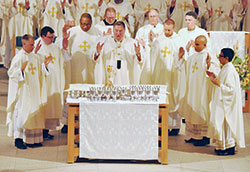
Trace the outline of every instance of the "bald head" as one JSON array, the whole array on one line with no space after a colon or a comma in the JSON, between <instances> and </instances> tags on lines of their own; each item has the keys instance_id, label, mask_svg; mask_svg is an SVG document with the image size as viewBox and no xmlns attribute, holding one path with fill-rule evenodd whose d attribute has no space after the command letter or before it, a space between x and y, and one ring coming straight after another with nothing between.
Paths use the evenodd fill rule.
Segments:
<instances>
[{"instance_id":1,"label":"bald head","mask_svg":"<svg viewBox=\"0 0 250 172\"><path fill-rule=\"evenodd\" d=\"M204 49L206 48L207 42L207 38L203 35L199 35L201 36L196 37L195 42L195 51L200 52Z\"/></svg>"}]
</instances>

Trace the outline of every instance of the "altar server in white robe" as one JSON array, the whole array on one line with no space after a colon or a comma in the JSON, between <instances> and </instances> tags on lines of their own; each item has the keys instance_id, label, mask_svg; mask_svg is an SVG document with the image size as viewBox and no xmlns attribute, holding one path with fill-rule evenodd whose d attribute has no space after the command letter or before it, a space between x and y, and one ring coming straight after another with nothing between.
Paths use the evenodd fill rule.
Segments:
<instances>
[{"instance_id":1,"label":"altar server in white robe","mask_svg":"<svg viewBox=\"0 0 250 172\"><path fill-rule=\"evenodd\" d=\"M2 59L2 61L5 67L8 68L10 67L11 57L11 53L10 55L11 49L11 44L9 35L9 31L8 27L10 19L10 11L12 6L12 2L9 0L1 0L0 3L0 7L1 13L0 11L1 27L1 36L0 51L0 55Z\"/></svg>"},{"instance_id":2,"label":"altar server in white robe","mask_svg":"<svg viewBox=\"0 0 250 172\"><path fill-rule=\"evenodd\" d=\"M62 27L63 27L65 23L66 15L71 15L65 13L70 13L69 9L67 9L66 0L43 0L39 2L39 9L40 17L39 15L40 24L40 28L41 30L44 26L48 26L52 27L55 32L56 33L54 33L57 37L62 34Z\"/></svg>"},{"instance_id":3,"label":"altar server in white robe","mask_svg":"<svg viewBox=\"0 0 250 172\"><path fill-rule=\"evenodd\" d=\"M133 10L131 3L127 0L111 0L107 5L103 5L101 9L101 16L103 16L106 8L109 7L111 7L115 9L116 11L116 19L119 21L123 21L126 25L128 27L129 31L133 37L134 34L135 18L134 8Z\"/></svg>"},{"instance_id":4,"label":"altar server in white robe","mask_svg":"<svg viewBox=\"0 0 250 172\"><path fill-rule=\"evenodd\" d=\"M175 22L171 19L167 19L164 23L164 35L159 36L153 43L151 47L151 54L153 70L152 73L152 78L153 84L167 85L168 91L170 94L168 95L170 107L169 105L169 118L168 123L169 135L178 135L181 124L181 119L178 113L179 102L178 97L178 90L180 87L180 83L178 75L179 75L179 71L174 67L178 58L178 53L179 47L178 45L179 39L178 35L174 32L175 28Z\"/></svg>"},{"instance_id":5,"label":"altar server in white robe","mask_svg":"<svg viewBox=\"0 0 250 172\"><path fill-rule=\"evenodd\" d=\"M237 30L238 27L239 29L240 22L242 19L242 12L243 10L240 0L227 0L225 1L208 1L207 4L208 4L207 7L208 11L207 14L209 15L208 28L209 31L228 31Z\"/></svg>"},{"instance_id":6,"label":"altar server in white robe","mask_svg":"<svg viewBox=\"0 0 250 172\"><path fill-rule=\"evenodd\" d=\"M236 146L243 148L245 147L244 130L244 126L242 108L241 90L241 86L239 76L235 68L231 62L234 56L234 51L229 48L223 48L219 55L219 59L222 66L223 66L217 78L213 73L209 72L208 73L211 81L214 85L214 89L212 93L212 100L210 106L211 111L210 124L210 128L211 136L216 143L216 147L215 151L217 155L234 155Z\"/></svg>"},{"instance_id":7,"label":"altar server in white robe","mask_svg":"<svg viewBox=\"0 0 250 172\"><path fill-rule=\"evenodd\" d=\"M167 4L166 0L159 0L155 1L149 0L135 0L135 4L134 8L136 17L136 30L137 30L141 27L146 24L148 24L148 14L151 9L157 9L159 12L160 20L164 22L167 17Z\"/></svg>"},{"instance_id":8,"label":"altar server in white robe","mask_svg":"<svg viewBox=\"0 0 250 172\"><path fill-rule=\"evenodd\" d=\"M34 48L34 38L30 35L27 34L22 37L22 41L23 47L13 59L10 69L8 71L9 78L9 82L7 112L7 116L6 123L8 126L8 136L14 137L15 141L15 146L20 149L26 149L28 146L33 147L42 146L41 142L43 142L42 130L45 126L45 118L42 106L46 101L46 90L44 89L45 83L45 77L49 74L46 68L50 62L52 58L45 58L44 60L36 54L32 52ZM40 45L38 44L35 51L36 53L39 49Z\"/></svg>"},{"instance_id":9,"label":"altar server in white robe","mask_svg":"<svg viewBox=\"0 0 250 172\"><path fill-rule=\"evenodd\" d=\"M186 89L184 98L181 101L180 108L180 112L182 116L186 119L186 123L185 132L187 138L186 143L192 143L196 146L204 146L209 144L208 131L208 123L210 118L209 105L211 99L210 94L211 96L211 84L206 74L207 69L208 70L216 73L218 65L214 59L212 59L210 64L207 64L207 62L210 57L209 53L206 48L207 41L205 36L201 35L196 38L194 44L195 49L195 53L189 56L186 61L183 57L185 52L183 47L180 48L179 56L180 60L184 65L180 70L185 70L186 74Z\"/></svg>"},{"instance_id":10,"label":"altar server in white robe","mask_svg":"<svg viewBox=\"0 0 250 172\"><path fill-rule=\"evenodd\" d=\"M47 26L46 26L42 28L41 33L41 37L36 40L36 44L40 43L41 47L38 52L41 56L41 58L47 57L51 56L52 60L48 67L47 67L50 73L50 74L46 79L47 102L44 106L44 110L46 121L45 125L45 129L43 131L43 137L48 140L53 139L53 135L48 134L49 130L56 130L56 127L60 125L60 121L62 114L64 101L63 97L63 93L65 85L64 64L64 59L63 50L60 49L57 45L53 43L54 37L54 31L51 27Z\"/></svg>"},{"instance_id":11,"label":"altar server in white robe","mask_svg":"<svg viewBox=\"0 0 250 172\"><path fill-rule=\"evenodd\" d=\"M81 24L79 22L79 20L80 18L83 13L89 13L91 15L92 19L92 21L93 25L99 22L100 22L101 18L100 13L100 9L101 7L106 5L106 0L72 0L72 2L70 4L70 9L73 16L75 20L77 25Z\"/></svg>"},{"instance_id":12,"label":"altar server in white robe","mask_svg":"<svg viewBox=\"0 0 250 172\"><path fill-rule=\"evenodd\" d=\"M139 80L140 74L137 70L138 66L139 68L143 62L143 55L141 51L141 48L138 42L131 38L125 37L125 24L121 21L119 21L114 24L113 32L113 36L108 36L103 43L98 43L96 48L96 52L94 54L94 59L99 65L100 69L97 74L102 79L101 83L108 86L117 85L122 85L139 84Z\"/></svg>"},{"instance_id":13,"label":"altar server in white robe","mask_svg":"<svg viewBox=\"0 0 250 172\"><path fill-rule=\"evenodd\" d=\"M169 11L168 13L169 17L173 19L176 23L175 31L178 31L185 26L185 14L189 11L193 11L197 14L199 22L204 14L205 14L206 10L206 4L205 0L177 0L179 1L174 0L170 0L169 3ZM199 24L200 26L200 23Z\"/></svg>"},{"instance_id":14,"label":"altar server in white robe","mask_svg":"<svg viewBox=\"0 0 250 172\"><path fill-rule=\"evenodd\" d=\"M159 24L159 14L157 10L156 9L152 9L149 13L149 24L147 24L140 28L136 34L136 38L142 45L145 51L147 52L145 57L145 61L142 72L141 77L140 83L143 84L151 84L152 82L152 66L151 62L152 60L152 56L150 56L150 47L152 42L158 37L162 35L163 35L163 26L160 22Z\"/></svg>"},{"instance_id":15,"label":"altar server in white robe","mask_svg":"<svg viewBox=\"0 0 250 172\"><path fill-rule=\"evenodd\" d=\"M104 19L95 25L93 26L94 30L99 37L103 37L114 34L113 33L113 25L117 22L116 15L116 11L113 7L109 7L105 9ZM125 34L127 37L131 37L131 35L125 24L126 29L125 30Z\"/></svg>"}]
</instances>

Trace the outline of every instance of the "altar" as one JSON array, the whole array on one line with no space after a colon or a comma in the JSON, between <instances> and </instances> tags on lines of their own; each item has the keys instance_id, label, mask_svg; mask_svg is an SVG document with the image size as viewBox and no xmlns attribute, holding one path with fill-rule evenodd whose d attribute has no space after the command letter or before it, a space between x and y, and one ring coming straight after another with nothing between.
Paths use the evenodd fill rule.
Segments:
<instances>
[{"instance_id":1,"label":"altar","mask_svg":"<svg viewBox=\"0 0 250 172\"><path fill-rule=\"evenodd\" d=\"M168 164L168 100L166 94L157 101L144 101L128 100L130 101L119 100L99 101L101 100L90 101L91 97L85 99L81 97L79 91L73 91L76 93L72 95L72 90L71 91L71 97L67 97L68 111L68 145L67 149L68 153L67 158L67 163L74 163L76 157L93 159L146 160L157 160L162 164ZM82 88L76 90L83 90Z\"/></svg>"}]
</instances>

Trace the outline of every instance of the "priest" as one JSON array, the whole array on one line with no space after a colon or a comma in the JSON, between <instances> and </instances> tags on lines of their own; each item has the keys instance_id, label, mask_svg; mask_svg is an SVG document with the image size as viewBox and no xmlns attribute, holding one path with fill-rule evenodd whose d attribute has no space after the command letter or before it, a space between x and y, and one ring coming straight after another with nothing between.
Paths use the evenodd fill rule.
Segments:
<instances>
[{"instance_id":1,"label":"priest","mask_svg":"<svg viewBox=\"0 0 250 172\"><path fill-rule=\"evenodd\" d=\"M101 21L95 25L94 24L94 29L96 33L99 37L104 37L110 35L114 34L113 33L113 26L116 22L117 21L116 16L116 11L113 7L110 7L106 8L104 16L104 20ZM127 37L131 37L131 35L128 30L128 29L125 30L125 34ZM126 28L128 27L126 26L125 26Z\"/></svg>"},{"instance_id":2,"label":"priest","mask_svg":"<svg viewBox=\"0 0 250 172\"><path fill-rule=\"evenodd\" d=\"M164 27L164 35L159 36L152 44L151 49L151 58L153 68L152 69L152 83L155 84L166 85L169 93L168 97L170 106L169 107L169 117L168 121L169 123L168 127L169 131L169 135L178 135L181 125L181 118L178 113L179 103L179 89L181 89L181 86L179 78L180 72L179 70L175 68L176 62L178 61L179 39L178 35L174 31L175 27L175 23L172 19L168 19L163 23Z\"/></svg>"},{"instance_id":3,"label":"priest","mask_svg":"<svg viewBox=\"0 0 250 172\"><path fill-rule=\"evenodd\" d=\"M210 106L211 113L210 122L210 133L216 144L216 148L215 151L217 155L234 155L235 153L236 146L243 148L245 147L244 130L244 126L242 109L241 88L240 83L239 76L235 68L231 62L234 56L234 51L229 48L223 48L219 55L219 59L222 66L223 66L217 78L213 72L207 72L212 83L214 84L214 88L212 94L212 100Z\"/></svg>"},{"instance_id":4,"label":"priest","mask_svg":"<svg viewBox=\"0 0 250 172\"><path fill-rule=\"evenodd\" d=\"M60 121L63 108L63 93L65 85L64 65L64 61L63 50L62 50L57 46L53 43L54 37L54 31L51 27L47 26L46 26L42 28L41 32L41 36L40 38L36 40L36 44L40 43L41 47L38 52L41 56L41 58L49 57L49 55L52 59L51 63L47 67L50 72L50 74L46 79L46 83L47 101L44 106L45 117L46 119L45 128L43 131L43 138L47 140L51 140L55 136L48 134L49 130L56 130L56 127L60 125ZM67 48L67 45L65 45L65 48Z\"/></svg>"},{"instance_id":5,"label":"priest","mask_svg":"<svg viewBox=\"0 0 250 172\"><path fill-rule=\"evenodd\" d=\"M6 123L8 126L8 136L14 137L15 141L15 146L20 149L26 149L28 145L30 147L35 147L42 146L43 139L42 130L45 126L45 118L42 106L46 101L46 90L44 89L45 83L45 79L48 74L48 65L51 61L51 57L47 57L42 60L42 58L32 52L34 48L34 38L30 35L27 34L22 37L22 41L23 47L13 59L10 69L8 70L9 80L9 89L7 109L7 116ZM36 53L38 51L41 45L38 44L35 51Z\"/></svg>"},{"instance_id":6,"label":"priest","mask_svg":"<svg viewBox=\"0 0 250 172\"><path fill-rule=\"evenodd\" d=\"M211 63L207 63L210 57L207 47L206 49L207 41L205 35L201 35L195 38L194 47L195 52L185 60L183 57L185 52L183 46L179 50L179 55L180 61L183 66L180 70L185 70L186 76L185 80L186 84L185 94L181 101L180 108L180 112L182 116L186 119L186 126L185 131L187 139L186 142L188 143L192 143L196 146L204 146L210 143L208 136L208 123L210 118L209 105L211 99L210 94L211 96L211 84L206 74L207 70L215 72L217 71L218 65L214 59L212 59Z\"/></svg>"},{"instance_id":7,"label":"priest","mask_svg":"<svg viewBox=\"0 0 250 172\"><path fill-rule=\"evenodd\" d=\"M98 43L96 47L96 51L94 54L94 59L100 68L97 74L101 80L100 84L101 83L108 86L117 85L122 85L139 84L140 73L138 72L138 68L140 68L143 62L143 55L141 51L142 50L139 44L134 40L125 36L125 25L123 21L119 21L114 24L113 29L113 36L108 36L103 43Z\"/></svg>"},{"instance_id":8,"label":"priest","mask_svg":"<svg viewBox=\"0 0 250 172\"><path fill-rule=\"evenodd\" d=\"M143 67L142 72L140 83L143 84L151 84L152 82L152 66L151 62L152 60L151 58L155 56L150 56L150 47L152 42L158 37L162 35L163 35L163 26L160 22L159 24L159 15L158 10L154 9L153 9L149 11L149 24L147 24L141 27L136 34L136 39L140 42L144 49L147 53L145 57L145 62Z\"/></svg>"}]
</instances>

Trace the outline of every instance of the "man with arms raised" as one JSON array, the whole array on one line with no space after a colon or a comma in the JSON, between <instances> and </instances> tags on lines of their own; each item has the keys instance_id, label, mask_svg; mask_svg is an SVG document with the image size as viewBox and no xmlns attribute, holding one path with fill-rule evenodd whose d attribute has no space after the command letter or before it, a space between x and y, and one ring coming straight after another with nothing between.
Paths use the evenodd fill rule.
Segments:
<instances>
[{"instance_id":1,"label":"man with arms raised","mask_svg":"<svg viewBox=\"0 0 250 172\"><path fill-rule=\"evenodd\" d=\"M27 34L22 37L22 41L23 47L13 59L10 69L8 70L9 80L9 84L7 112L7 118L6 123L9 127L8 136L13 136L15 140L15 146L20 149L26 149L28 146L33 147L42 146L43 138L42 131L45 127L45 118L44 113L42 109L42 104L47 101L46 96L46 90L44 89L45 83L45 78L48 73L47 67L51 60L51 57L45 57L44 61L37 55L32 52L34 48L34 38L30 35ZM35 51L36 52L38 51L41 45L39 43Z\"/></svg>"},{"instance_id":2,"label":"man with arms raised","mask_svg":"<svg viewBox=\"0 0 250 172\"><path fill-rule=\"evenodd\" d=\"M139 77L140 73L136 72L137 68L142 64L143 57L139 43L137 43L131 38L125 37L125 24L121 21L119 21L114 24L113 29L113 36L108 36L104 42L105 43L98 43L96 49L94 56L94 60L99 64L99 70L97 74L101 80L100 84L101 83L109 85L120 85L139 84Z\"/></svg>"},{"instance_id":3,"label":"man with arms raised","mask_svg":"<svg viewBox=\"0 0 250 172\"><path fill-rule=\"evenodd\" d=\"M57 126L61 125L60 124L59 120L60 120L62 112L63 106L63 93L65 85L64 64L64 58L62 50L56 45L53 43L54 37L54 31L51 27L47 26L46 26L42 28L41 33L41 38L35 41L37 42L35 43L41 43L41 47L38 52L41 56L43 58L51 56L52 60L50 64L48 66L48 70L50 71L50 75L48 76L47 77L46 81L47 101L45 105L45 111L46 119L45 128L47 128L43 130L43 135L44 139L49 139L47 140L54 139L52 135L48 134L49 130L55 130ZM67 45L65 45L65 50L67 47Z\"/></svg>"},{"instance_id":4,"label":"man with arms raised","mask_svg":"<svg viewBox=\"0 0 250 172\"><path fill-rule=\"evenodd\" d=\"M207 43L207 39L203 34L195 38L194 44L194 48L195 52L190 56L187 59L183 58L185 52L183 46L179 50L179 54L180 62L185 65L180 69L186 71L186 77L184 82L186 82L186 89L184 98L181 101L180 107L181 109L180 113L186 120L186 126L185 131L187 139L185 142L192 143L196 146L203 146L209 144L208 131L208 123L210 118L209 105L211 99L210 94L211 96L211 84L206 74L207 70L215 72L217 71L218 64L212 59L211 63L208 63L210 57L208 51L206 47Z\"/></svg>"},{"instance_id":5,"label":"man with arms raised","mask_svg":"<svg viewBox=\"0 0 250 172\"><path fill-rule=\"evenodd\" d=\"M178 59L178 52L179 48L178 43L180 41L178 35L174 31L175 27L175 23L172 19L168 19L163 23L164 27L164 35L159 36L153 43L151 47L151 51L152 71L152 80L153 84L167 85L168 91L170 94L168 95L170 104L169 109L169 123L168 127L170 131L168 135L178 135L181 124L181 119L178 114L179 102L179 90L181 87L179 77L180 71L174 67Z\"/></svg>"},{"instance_id":6,"label":"man with arms raised","mask_svg":"<svg viewBox=\"0 0 250 172\"><path fill-rule=\"evenodd\" d=\"M143 84L151 84L152 82L151 74L152 76L151 70L153 70L151 65L151 59L149 51L150 51L150 45L157 37L162 35L163 33L163 25L159 23L159 15L157 10L155 9L153 9L149 11L149 21L150 23L140 28L136 34L136 38L142 45L146 52L147 50L148 52L146 56L144 66L142 71L141 80L140 82Z\"/></svg>"}]
</instances>

